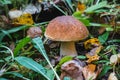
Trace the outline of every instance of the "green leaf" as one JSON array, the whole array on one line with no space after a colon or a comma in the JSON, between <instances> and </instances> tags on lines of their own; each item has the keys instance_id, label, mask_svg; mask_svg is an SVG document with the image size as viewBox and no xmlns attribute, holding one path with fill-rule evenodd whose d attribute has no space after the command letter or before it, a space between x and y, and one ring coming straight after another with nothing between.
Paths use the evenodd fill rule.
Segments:
<instances>
[{"instance_id":1,"label":"green leaf","mask_svg":"<svg viewBox=\"0 0 120 80\"><path fill-rule=\"evenodd\" d=\"M21 40L19 42L15 48L14 51L14 56L17 56L21 48L22 49L29 41L30 43L31 38L30 40L30 37L26 37Z\"/></svg>"},{"instance_id":2,"label":"green leaf","mask_svg":"<svg viewBox=\"0 0 120 80\"><path fill-rule=\"evenodd\" d=\"M9 30L4 31L6 30L3 31L7 33L7 34L14 33L21 30L28 28L30 27L27 26L18 26L20 27L16 27ZM5 33L1 32L0 35L0 43L2 40L6 35Z\"/></svg>"},{"instance_id":3,"label":"green leaf","mask_svg":"<svg viewBox=\"0 0 120 80\"><path fill-rule=\"evenodd\" d=\"M109 27L105 29L107 30L105 31L111 31L115 30L111 27Z\"/></svg>"},{"instance_id":4,"label":"green leaf","mask_svg":"<svg viewBox=\"0 0 120 80\"><path fill-rule=\"evenodd\" d=\"M91 13L98 9L105 7L107 5L107 1L103 1L99 3L91 6L92 7L88 7L85 11L85 12L90 13Z\"/></svg>"},{"instance_id":5,"label":"green leaf","mask_svg":"<svg viewBox=\"0 0 120 80\"><path fill-rule=\"evenodd\" d=\"M45 68L41 65L36 62L30 58L19 56L20 57L16 57L15 60L19 63L27 68L32 70L38 73L39 73L45 77L46 79L51 80L46 74L47 74L47 72Z\"/></svg>"},{"instance_id":6,"label":"green leaf","mask_svg":"<svg viewBox=\"0 0 120 80\"><path fill-rule=\"evenodd\" d=\"M62 58L59 62L57 66L57 67L61 67L62 64L73 59L74 58L70 56L66 56Z\"/></svg>"},{"instance_id":7,"label":"green leaf","mask_svg":"<svg viewBox=\"0 0 120 80\"><path fill-rule=\"evenodd\" d=\"M76 17L77 18L81 17L81 12L79 11L77 11L73 13L72 16Z\"/></svg>"},{"instance_id":8,"label":"green leaf","mask_svg":"<svg viewBox=\"0 0 120 80\"><path fill-rule=\"evenodd\" d=\"M27 78L25 78L22 74L15 72L7 72L3 74L11 74L18 77L23 79L26 80L31 80Z\"/></svg>"},{"instance_id":9,"label":"green leaf","mask_svg":"<svg viewBox=\"0 0 120 80\"><path fill-rule=\"evenodd\" d=\"M109 36L109 32L105 32L104 34L99 36L98 38L101 44L104 44L107 40Z\"/></svg>"},{"instance_id":10,"label":"green leaf","mask_svg":"<svg viewBox=\"0 0 120 80\"><path fill-rule=\"evenodd\" d=\"M89 20L86 19L81 16L81 12L79 11L75 12L74 12L72 16L73 16L77 19L81 21L81 22L87 26L90 26L90 24Z\"/></svg>"},{"instance_id":11,"label":"green leaf","mask_svg":"<svg viewBox=\"0 0 120 80\"><path fill-rule=\"evenodd\" d=\"M47 69L47 74L46 75L51 79L49 80L54 80L55 75L54 74L53 70L49 69Z\"/></svg>"},{"instance_id":12,"label":"green leaf","mask_svg":"<svg viewBox=\"0 0 120 80\"><path fill-rule=\"evenodd\" d=\"M120 43L120 39L112 39L114 40L109 40L108 43Z\"/></svg>"},{"instance_id":13,"label":"green leaf","mask_svg":"<svg viewBox=\"0 0 120 80\"><path fill-rule=\"evenodd\" d=\"M66 11L64 11L60 8L53 2L51 2L52 5L62 13L65 15L68 15L64 12Z\"/></svg>"},{"instance_id":14,"label":"green leaf","mask_svg":"<svg viewBox=\"0 0 120 80\"><path fill-rule=\"evenodd\" d=\"M0 3L3 5L8 4L10 4L13 3L9 0L1 0Z\"/></svg>"},{"instance_id":15,"label":"green leaf","mask_svg":"<svg viewBox=\"0 0 120 80\"><path fill-rule=\"evenodd\" d=\"M81 56L77 56L76 58L81 59L86 59L88 57L84 56L80 55Z\"/></svg>"},{"instance_id":16,"label":"green leaf","mask_svg":"<svg viewBox=\"0 0 120 80\"><path fill-rule=\"evenodd\" d=\"M80 18L78 19L86 26L90 26L90 21L86 19Z\"/></svg>"},{"instance_id":17,"label":"green leaf","mask_svg":"<svg viewBox=\"0 0 120 80\"><path fill-rule=\"evenodd\" d=\"M107 24L93 23L90 23L90 26L102 27L107 27L105 28L110 27L112 26Z\"/></svg>"},{"instance_id":18,"label":"green leaf","mask_svg":"<svg viewBox=\"0 0 120 80\"><path fill-rule=\"evenodd\" d=\"M2 32L6 35L12 40L12 38L10 34L6 31L5 30L1 30L1 32Z\"/></svg>"},{"instance_id":19,"label":"green leaf","mask_svg":"<svg viewBox=\"0 0 120 80\"><path fill-rule=\"evenodd\" d=\"M53 71L56 76L57 80L61 80L60 79L58 75L51 64L47 55L45 49L43 45L42 39L39 37L35 38L34 39L33 37L32 42L34 46L44 57Z\"/></svg>"},{"instance_id":20,"label":"green leaf","mask_svg":"<svg viewBox=\"0 0 120 80\"><path fill-rule=\"evenodd\" d=\"M103 76L111 69L113 68L108 65L104 65L101 72L98 76L98 80L99 79Z\"/></svg>"}]
</instances>

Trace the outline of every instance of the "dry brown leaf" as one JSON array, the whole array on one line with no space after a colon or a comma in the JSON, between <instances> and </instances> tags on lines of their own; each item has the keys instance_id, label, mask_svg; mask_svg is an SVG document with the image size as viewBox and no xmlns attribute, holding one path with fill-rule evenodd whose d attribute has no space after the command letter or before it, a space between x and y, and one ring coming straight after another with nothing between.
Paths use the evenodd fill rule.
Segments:
<instances>
[{"instance_id":1,"label":"dry brown leaf","mask_svg":"<svg viewBox=\"0 0 120 80\"><path fill-rule=\"evenodd\" d=\"M90 63L93 61L99 60L98 52L99 54L100 50L101 52L102 46L98 46L100 47L96 47L91 50L89 50L91 51L87 53L86 56L88 58L87 62Z\"/></svg>"},{"instance_id":2,"label":"dry brown leaf","mask_svg":"<svg viewBox=\"0 0 120 80\"><path fill-rule=\"evenodd\" d=\"M89 65L84 67L82 71L84 76L85 80L95 80L98 74L100 73L101 69L99 69L96 71L95 72L96 65L92 64ZM92 69L92 67L93 67L93 68Z\"/></svg>"},{"instance_id":3,"label":"dry brown leaf","mask_svg":"<svg viewBox=\"0 0 120 80\"><path fill-rule=\"evenodd\" d=\"M96 65L94 64L88 64L88 67L91 72L94 72L96 68Z\"/></svg>"},{"instance_id":4,"label":"dry brown leaf","mask_svg":"<svg viewBox=\"0 0 120 80\"><path fill-rule=\"evenodd\" d=\"M83 80L82 71L83 67L81 66L81 62L77 60L73 60L66 62L63 64L62 63L61 70L62 70L61 77L60 76L61 80L63 80L65 76L68 76L75 80Z\"/></svg>"}]
</instances>

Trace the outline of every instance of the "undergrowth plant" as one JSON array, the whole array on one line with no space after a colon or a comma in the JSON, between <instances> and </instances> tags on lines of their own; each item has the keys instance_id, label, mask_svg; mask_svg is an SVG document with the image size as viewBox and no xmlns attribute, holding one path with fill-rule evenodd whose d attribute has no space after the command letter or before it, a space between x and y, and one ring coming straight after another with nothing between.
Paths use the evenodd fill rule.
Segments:
<instances>
[{"instance_id":1,"label":"undergrowth plant","mask_svg":"<svg viewBox=\"0 0 120 80\"><path fill-rule=\"evenodd\" d=\"M53 67L53 66L50 61L50 55L46 53L46 49L44 48L44 44L46 41L45 36L44 38L44 33L46 26L49 22L48 21L46 22L34 23L36 24L30 26L26 25L15 27L13 27L9 29L4 29L0 28L0 80L18 79L29 80L60 80L60 76L57 72L56 66ZM119 3L117 3L117 0L113 0L113 2L109 2L106 0L62 0L65 5L65 10L62 10L58 5L54 4L53 0L49 0L51 5L58 9L61 12L65 15L70 15L74 17L82 22L86 25L90 32L88 39L89 38L94 38L94 37L98 38L103 47L103 48L100 53L97 54L99 55L101 60L100 60L93 62L94 64L99 65L99 63L102 67L102 71L98 76L98 80L100 80L106 74L111 71L114 71L117 75L118 79L120 79L119 64L118 64L111 66L110 62L109 60L111 55L120 53L120 47L119 42L120 44L119 33L120 35L119 30L120 26L119 21L120 16L119 15L120 12ZM11 5L14 7L12 8L16 8L20 9L20 7L24 7L28 4L28 0L24 1L25 0L1 0L0 3L0 15L4 10L7 16L7 14L9 10L9 6L7 5ZM19 32L20 32L24 33L27 29L31 27L32 26L41 26L43 32L42 37L39 37L31 39L30 37L26 36L26 34L24 35L19 34ZM77 11L78 6L77 2L81 2L86 7L84 11L83 12L78 10ZM108 20L107 22L103 23L97 22L97 18L96 20L94 16L96 16L100 18L103 17ZM101 33L96 35L93 30L95 29L97 32L100 28L104 28L104 32ZM86 60L86 56L84 55L80 55L75 58L82 60ZM59 66L63 64L68 58L64 59L63 58ZM10 48L11 43L14 43L14 49ZM70 80L70 78L65 76L64 80ZM16 4L19 3L18 5ZM115 35L117 34L118 36Z\"/></svg>"}]
</instances>

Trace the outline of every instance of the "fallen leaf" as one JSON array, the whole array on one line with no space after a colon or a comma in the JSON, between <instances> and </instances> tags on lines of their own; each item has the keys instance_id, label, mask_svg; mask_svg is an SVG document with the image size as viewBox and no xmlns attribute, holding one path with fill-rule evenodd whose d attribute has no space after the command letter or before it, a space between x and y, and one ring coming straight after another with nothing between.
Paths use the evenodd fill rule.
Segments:
<instances>
[{"instance_id":1,"label":"fallen leaf","mask_svg":"<svg viewBox=\"0 0 120 80\"><path fill-rule=\"evenodd\" d=\"M32 15L28 13L25 13L20 16L16 18L13 18L12 20L12 24L16 26L17 25L32 25L34 23L32 17Z\"/></svg>"},{"instance_id":2,"label":"fallen leaf","mask_svg":"<svg viewBox=\"0 0 120 80\"><path fill-rule=\"evenodd\" d=\"M91 49L98 46L102 46L101 45L98 39L96 38L92 38L84 42L84 45L85 49Z\"/></svg>"},{"instance_id":3,"label":"fallen leaf","mask_svg":"<svg viewBox=\"0 0 120 80\"><path fill-rule=\"evenodd\" d=\"M100 73L101 69L99 69L96 71L95 72L96 65L92 64L88 64L90 65L85 66L82 71L84 76L85 80L95 80L99 73Z\"/></svg>"},{"instance_id":4,"label":"fallen leaf","mask_svg":"<svg viewBox=\"0 0 120 80\"><path fill-rule=\"evenodd\" d=\"M71 78L75 80L83 80L82 71L83 68L81 64L81 61L77 60L71 60L67 62L66 61L63 65L62 63L61 69L62 71L61 76L61 80L63 80L65 76L69 76Z\"/></svg>"},{"instance_id":5,"label":"fallen leaf","mask_svg":"<svg viewBox=\"0 0 120 80\"><path fill-rule=\"evenodd\" d=\"M89 50L91 51L87 53L86 56L88 58L87 62L90 63L93 61L99 60L98 52L99 54L100 50L101 52L102 46L98 46L100 47L96 47L91 50Z\"/></svg>"}]
</instances>

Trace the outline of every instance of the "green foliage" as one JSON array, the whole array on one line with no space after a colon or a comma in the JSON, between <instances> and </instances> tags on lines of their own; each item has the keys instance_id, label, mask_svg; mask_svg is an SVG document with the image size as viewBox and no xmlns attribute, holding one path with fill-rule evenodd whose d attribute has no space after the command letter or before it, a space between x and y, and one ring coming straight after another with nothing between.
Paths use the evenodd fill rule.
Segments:
<instances>
[{"instance_id":1,"label":"green foliage","mask_svg":"<svg viewBox=\"0 0 120 80\"><path fill-rule=\"evenodd\" d=\"M78 12L74 12L73 15L76 19L80 20L81 22L87 26L90 26L90 21L85 17L83 17L80 11L76 11Z\"/></svg>"},{"instance_id":2,"label":"green foliage","mask_svg":"<svg viewBox=\"0 0 120 80\"><path fill-rule=\"evenodd\" d=\"M0 78L0 80L9 80L5 78L4 78Z\"/></svg>"},{"instance_id":3,"label":"green foliage","mask_svg":"<svg viewBox=\"0 0 120 80\"><path fill-rule=\"evenodd\" d=\"M98 38L101 44L104 44L107 40L109 36L109 32L105 32L104 34L99 36Z\"/></svg>"},{"instance_id":4,"label":"green foliage","mask_svg":"<svg viewBox=\"0 0 120 80\"><path fill-rule=\"evenodd\" d=\"M39 73L45 77L45 78L49 80L54 80L50 78L55 75L51 75L53 74L50 72L51 76L48 77L47 74L47 70L41 65L36 62L30 58L19 56L20 57L16 57L15 60L22 65L26 67L27 67L27 68Z\"/></svg>"},{"instance_id":5,"label":"green foliage","mask_svg":"<svg viewBox=\"0 0 120 80\"><path fill-rule=\"evenodd\" d=\"M110 69L111 69L113 68L107 65L104 65L102 69L102 72L99 74L98 79L102 79L100 78L105 75Z\"/></svg>"},{"instance_id":6,"label":"green foliage","mask_svg":"<svg viewBox=\"0 0 120 80\"><path fill-rule=\"evenodd\" d=\"M39 37L32 39L28 38L30 37L24 37L27 35L20 35L19 37L19 31L23 31L26 32L26 30L30 27L25 25L21 26L13 27L10 24L9 26L13 28L8 29L4 29L0 28L0 44L1 42L0 49L0 72L5 69L5 72L0 73L0 80L9 80L6 78L18 79L29 80L33 80L39 77L42 80L56 80L54 79L61 80L56 72L57 71L58 73L58 67L61 72L60 68L62 64L68 61L73 59L74 58L70 56L66 56L62 58L54 68L53 67L48 56L54 56L56 59L56 56L47 54L44 48L44 45L43 40L45 40L44 33L46 29L46 27L49 22L50 21L45 21L47 22L42 22L32 25L33 26L41 26L43 33L41 38ZM120 29L119 25L119 21L120 15L119 16L120 10L119 5L120 4L115 2L118 0L114 0L110 2L106 0L63 0L64 6L61 5L59 6L56 4L51 0L50 1L51 6L52 5L49 10L50 12L52 7L54 7L59 10L59 11L65 15L71 15L85 24L89 30L91 36L94 37L98 37L99 40L103 47L100 53L98 54L100 58L99 60L93 62L93 64L97 64L97 66L101 65L102 69L101 73L99 74L97 79L101 79L102 78L107 74L114 70L118 76L118 80L120 78L119 71L119 64L117 64L113 66L110 65L110 63L109 59L111 55L120 53L119 52L119 45L120 41L119 36L119 29ZM11 8L20 9L27 6L28 4L28 0L0 0L0 14L4 14L7 17L9 9L8 5L10 4ZM79 2L83 3L86 7L86 8L83 12L77 11L77 3ZM105 33L100 34L92 33L95 28L95 31L98 31L98 29L103 27L104 29L105 27ZM85 62L87 60L87 56L81 54L75 57ZM10 46L13 41L17 42L13 52L12 51ZM103 18L107 20L109 20L102 23L98 20L95 16L99 17L100 20L103 20L100 18ZM79 48L83 47L81 43L85 42L84 41L83 39L83 42L79 42L80 47L76 46L78 48ZM68 77L65 77L64 80L72 80ZM26 52L25 56L20 56L20 55L25 52ZM110 33L116 33L114 37L112 34L112 38ZM37 56L38 51L42 56ZM33 43L28 46L29 41ZM88 51L90 50L84 50L86 51L82 53L90 52ZM44 61L41 57L45 57L45 63ZM6 39L10 39L10 41L5 41ZM112 16L115 17L115 22L113 18L112 17ZM50 48L50 52L52 52L52 48ZM16 39L15 33L18 37ZM112 25L110 22L114 22ZM86 40L90 38L88 36L88 38ZM26 51L26 47L28 48ZM41 64L45 64L46 65L43 65ZM118 37L115 36L117 35ZM32 47L34 46L35 48ZM36 49L38 50L37 52ZM46 66L48 63L47 67Z\"/></svg>"},{"instance_id":7,"label":"green foliage","mask_svg":"<svg viewBox=\"0 0 120 80\"><path fill-rule=\"evenodd\" d=\"M94 5L93 5L85 10L85 12L89 13L93 13L95 10L105 7L107 5L107 1L103 1L99 3L98 3Z\"/></svg>"},{"instance_id":8,"label":"green foliage","mask_svg":"<svg viewBox=\"0 0 120 80\"><path fill-rule=\"evenodd\" d=\"M1 28L2 33L1 31L0 34L1 38L0 36L0 43L6 35L10 37L11 38L13 38L9 35L12 33L19 32L17 31L23 30L29 28L28 26L24 25L25 26L21 26L9 29L10 30L2 30Z\"/></svg>"},{"instance_id":9,"label":"green foliage","mask_svg":"<svg viewBox=\"0 0 120 80\"><path fill-rule=\"evenodd\" d=\"M26 80L31 80L25 77L21 74L17 72L7 72L4 74L10 74L23 79ZM1 79L0 78L0 80L1 80Z\"/></svg>"},{"instance_id":10,"label":"green foliage","mask_svg":"<svg viewBox=\"0 0 120 80\"><path fill-rule=\"evenodd\" d=\"M73 59L74 58L70 56L66 56L62 58L57 65L56 68L60 68L62 64Z\"/></svg>"},{"instance_id":11,"label":"green foliage","mask_svg":"<svg viewBox=\"0 0 120 80\"><path fill-rule=\"evenodd\" d=\"M12 3L11 0L1 0L0 3L2 5L11 4Z\"/></svg>"},{"instance_id":12,"label":"green foliage","mask_svg":"<svg viewBox=\"0 0 120 80\"><path fill-rule=\"evenodd\" d=\"M31 41L30 37L27 37L23 38L23 39L19 41L14 50L14 56L17 56L20 50L27 44L29 44L27 43Z\"/></svg>"},{"instance_id":13,"label":"green foliage","mask_svg":"<svg viewBox=\"0 0 120 80\"><path fill-rule=\"evenodd\" d=\"M66 0L63 2L67 1L65 2L67 3L69 7L72 11L73 13L75 11L72 5L73 5L71 0Z\"/></svg>"},{"instance_id":14,"label":"green foliage","mask_svg":"<svg viewBox=\"0 0 120 80\"><path fill-rule=\"evenodd\" d=\"M43 55L46 60L53 71L56 76L57 80L60 80L59 77L51 64L48 57L44 48L43 43L40 37L38 37L33 39L32 38L32 43L33 43L35 48Z\"/></svg>"}]
</instances>

